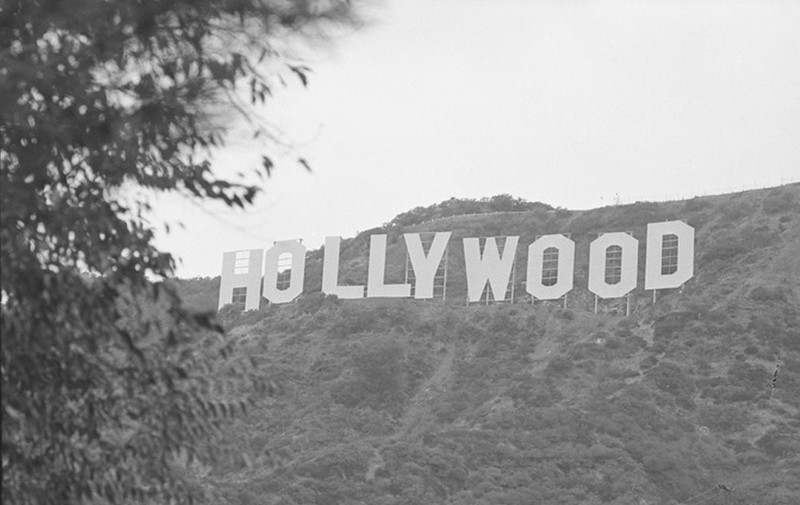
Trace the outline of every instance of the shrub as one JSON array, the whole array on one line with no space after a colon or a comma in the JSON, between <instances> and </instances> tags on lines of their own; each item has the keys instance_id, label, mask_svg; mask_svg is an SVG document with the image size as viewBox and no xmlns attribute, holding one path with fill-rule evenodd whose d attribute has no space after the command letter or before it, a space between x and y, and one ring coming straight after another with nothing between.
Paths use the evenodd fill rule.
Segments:
<instances>
[{"instance_id":1,"label":"shrub","mask_svg":"<svg viewBox=\"0 0 800 505\"><path fill-rule=\"evenodd\" d=\"M711 204L709 200L698 197L695 197L685 202L683 209L684 212L694 212L702 210L709 207Z\"/></svg>"},{"instance_id":2,"label":"shrub","mask_svg":"<svg viewBox=\"0 0 800 505\"><path fill-rule=\"evenodd\" d=\"M321 308L326 296L322 291L302 295L298 298L296 306L298 312L313 315Z\"/></svg>"},{"instance_id":3,"label":"shrub","mask_svg":"<svg viewBox=\"0 0 800 505\"><path fill-rule=\"evenodd\" d=\"M702 407L697 410L697 417L699 424L706 426L715 431L720 432L739 431L744 429L748 423L748 415L747 411L744 407L735 405L711 405Z\"/></svg>"},{"instance_id":4,"label":"shrub","mask_svg":"<svg viewBox=\"0 0 800 505\"><path fill-rule=\"evenodd\" d=\"M765 368L761 366L747 363L738 363L731 366L728 371L728 379L731 384L743 387L749 389L757 390L764 389L770 382L772 374Z\"/></svg>"},{"instance_id":5,"label":"shrub","mask_svg":"<svg viewBox=\"0 0 800 505\"><path fill-rule=\"evenodd\" d=\"M545 370L548 374L556 374L566 372L572 369L573 365L572 361L568 358L563 356L556 356L550 360Z\"/></svg>"},{"instance_id":6,"label":"shrub","mask_svg":"<svg viewBox=\"0 0 800 505\"><path fill-rule=\"evenodd\" d=\"M785 289L781 286L768 287L766 286L757 286L750 291L749 298L755 301L765 302L786 301L786 294Z\"/></svg>"},{"instance_id":7,"label":"shrub","mask_svg":"<svg viewBox=\"0 0 800 505\"><path fill-rule=\"evenodd\" d=\"M635 204L616 207L617 213L613 220L614 225L622 229L643 226L649 223L673 219L675 218L674 213L665 208L662 204L655 202L636 202Z\"/></svg>"},{"instance_id":8,"label":"shrub","mask_svg":"<svg viewBox=\"0 0 800 505\"><path fill-rule=\"evenodd\" d=\"M646 358L640 362L640 368L645 369L646 369L650 368L654 366L658 363L658 359L655 356L651 355Z\"/></svg>"},{"instance_id":9,"label":"shrub","mask_svg":"<svg viewBox=\"0 0 800 505\"><path fill-rule=\"evenodd\" d=\"M227 304L221 308L217 315L217 319L221 322L227 332L238 326L243 326L252 325L266 318L269 313L264 309L246 311L241 311L231 304Z\"/></svg>"},{"instance_id":10,"label":"shrub","mask_svg":"<svg viewBox=\"0 0 800 505\"><path fill-rule=\"evenodd\" d=\"M694 383L680 367L673 363L666 362L662 362L648 372L647 377L652 380L659 389L671 395L675 400L678 405L687 408L694 408L694 403L692 399L695 389Z\"/></svg>"},{"instance_id":11,"label":"shrub","mask_svg":"<svg viewBox=\"0 0 800 505\"><path fill-rule=\"evenodd\" d=\"M368 406L376 410L386 410L397 413L401 408L406 396L406 376L404 351L401 345L393 340L380 339L371 341L354 354L352 359L353 371L352 379L337 384L332 391L332 395L335 401L349 407L362 406Z\"/></svg>"},{"instance_id":12,"label":"shrub","mask_svg":"<svg viewBox=\"0 0 800 505\"><path fill-rule=\"evenodd\" d=\"M762 203L762 209L767 214L774 214L783 213L791 211L800 212L800 201L799 193L788 187L774 190L768 194Z\"/></svg>"},{"instance_id":13,"label":"shrub","mask_svg":"<svg viewBox=\"0 0 800 505\"><path fill-rule=\"evenodd\" d=\"M694 311L684 311L680 312L673 312L665 315L656 320L653 325L654 335L654 340L660 342L668 342L674 338L678 332L685 329L690 323L698 319L698 313Z\"/></svg>"},{"instance_id":14,"label":"shrub","mask_svg":"<svg viewBox=\"0 0 800 505\"><path fill-rule=\"evenodd\" d=\"M800 453L800 442L792 435L781 433L773 429L757 441L756 444L762 451L773 458L784 457L788 457Z\"/></svg>"},{"instance_id":15,"label":"shrub","mask_svg":"<svg viewBox=\"0 0 800 505\"><path fill-rule=\"evenodd\" d=\"M739 198L732 198L719 204L717 212L720 216L718 220L719 224L731 223L740 219L750 214L755 210L753 205L749 203L741 201Z\"/></svg>"},{"instance_id":16,"label":"shrub","mask_svg":"<svg viewBox=\"0 0 800 505\"><path fill-rule=\"evenodd\" d=\"M354 356L354 370L357 378L361 379L364 383L366 390L373 394L392 396L401 391L404 368L404 352L400 344L391 340L378 340L369 343L359 352Z\"/></svg>"},{"instance_id":17,"label":"shrub","mask_svg":"<svg viewBox=\"0 0 800 505\"><path fill-rule=\"evenodd\" d=\"M433 405L432 411L440 423L448 423L452 422L458 417L459 413L465 410L469 405L469 395L465 392L449 393L440 401Z\"/></svg>"},{"instance_id":18,"label":"shrub","mask_svg":"<svg viewBox=\"0 0 800 505\"><path fill-rule=\"evenodd\" d=\"M744 349L744 353L747 355L754 356L758 354L759 350L757 346L753 345L749 345Z\"/></svg>"},{"instance_id":19,"label":"shrub","mask_svg":"<svg viewBox=\"0 0 800 505\"><path fill-rule=\"evenodd\" d=\"M527 372L516 377L516 383L507 390L506 394L515 401L530 407L549 407L561 400L563 396L560 393L553 382L549 379L543 381L539 378L534 378Z\"/></svg>"},{"instance_id":20,"label":"shrub","mask_svg":"<svg viewBox=\"0 0 800 505\"><path fill-rule=\"evenodd\" d=\"M735 232L731 232L716 238L708 247L701 258L703 264L715 261L725 261L757 249L771 246L777 240L778 235L765 226L755 227L751 226L745 229Z\"/></svg>"}]
</instances>

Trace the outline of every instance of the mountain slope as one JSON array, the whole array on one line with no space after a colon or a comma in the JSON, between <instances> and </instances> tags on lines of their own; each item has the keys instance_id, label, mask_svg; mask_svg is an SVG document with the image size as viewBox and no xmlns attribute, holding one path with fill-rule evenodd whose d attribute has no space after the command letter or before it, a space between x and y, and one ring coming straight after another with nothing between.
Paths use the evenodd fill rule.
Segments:
<instances>
[{"instance_id":1,"label":"mountain slope","mask_svg":"<svg viewBox=\"0 0 800 505\"><path fill-rule=\"evenodd\" d=\"M568 297L566 310L560 303L533 303L520 296L515 304L466 305L462 254L451 245L447 302L379 299L344 301L318 294L319 251L310 253L305 295L296 303L227 320L242 355L255 357L264 376L284 386L283 395L258 401L246 417L232 422L228 443L251 465L215 467L203 482L209 502L237 504L603 504L796 504L800 489L800 184L778 188L674 202L643 203L577 212L539 207L519 213L452 216L420 224L390 224L369 233L389 233L389 257L403 265L401 233L411 231L452 231L454 245L463 237L521 235L521 247L541 233L568 232L576 243L576 287ZM627 318L621 302L602 301L597 315L586 288L588 244L600 231L629 231L642 239L647 222L682 218L696 228L696 276L679 290L644 292L642 278L632 296L632 313ZM366 280L366 234L342 243L342 278L360 284ZM389 281L403 279L399 268L389 273ZM516 279L525 278L521 257Z\"/></svg>"}]
</instances>

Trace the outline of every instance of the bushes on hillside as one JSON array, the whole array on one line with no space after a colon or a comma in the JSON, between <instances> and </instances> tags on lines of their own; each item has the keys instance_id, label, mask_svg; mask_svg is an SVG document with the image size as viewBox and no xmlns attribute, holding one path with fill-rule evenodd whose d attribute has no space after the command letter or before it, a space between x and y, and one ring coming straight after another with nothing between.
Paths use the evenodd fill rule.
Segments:
<instances>
[{"instance_id":1,"label":"bushes on hillside","mask_svg":"<svg viewBox=\"0 0 800 505\"><path fill-rule=\"evenodd\" d=\"M551 375L557 375L562 374L568 372L572 369L573 365L572 361L569 357L563 356L557 356L549 360L547 367L545 368L545 372Z\"/></svg>"},{"instance_id":2,"label":"bushes on hillside","mask_svg":"<svg viewBox=\"0 0 800 505\"><path fill-rule=\"evenodd\" d=\"M409 226L437 219L461 215L501 212L522 212L540 210L553 210L552 206L538 202L529 202L523 199L513 197L507 194L502 194L491 197L478 199L460 199L454 198L426 207L418 207L398 215L388 224L394 226Z\"/></svg>"},{"instance_id":3,"label":"bushes on hillside","mask_svg":"<svg viewBox=\"0 0 800 505\"><path fill-rule=\"evenodd\" d=\"M793 186L778 188L772 191L767 195L762 203L762 210L767 214L778 214L792 211L796 212L800 212L800 192Z\"/></svg>"},{"instance_id":4,"label":"bushes on hillside","mask_svg":"<svg viewBox=\"0 0 800 505\"><path fill-rule=\"evenodd\" d=\"M717 432L736 432L745 429L749 422L747 409L740 405L722 404L724 405L709 405L701 407L697 409L697 420L700 425L705 426Z\"/></svg>"},{"instance_id":5,"label":"bushes on hillside","mask_svg":"<svg viewBox=\"0 0 800 505\"><path fill-rule=\"evenodd\" d=\"M783 433L776 429L772 429L756 442L756 446L769 456L775 458L780 458L792 456L796 456L800 451L800 443L793 434L787 433Z\"/></svg>"},{"instance_id":6,"label":"bushes on hillside","mask_svg":"<svg viewBox=\"0 0 800 505\"><path fill-rule=\"evenodd\" d=\"M683 212L690 213L697 212L707 208L711 206L711 202L707 199L699 197L695 197L686 201L683 208Z\"/></svg>"},{"instance_id":7,"label":"bushes on hillside","mask_svg":"<svg viewBox=\"0 0 800 505\"><path fill-rule=\"evenodd\" d=\"M653 333L654 342L663 343L668 343L678 336L679 333L687 329L692 322L698 320L699 314L694 311L681 311L667 314L661 317L654 322L653 327L654 335Z\"/></svg>"},{"instance_id":8,"label":"bushes on hillside","mask_svg":"<svg viewBox=\"0 0 800 505\"><path fill-rule=\"evenodd\" d=\"M352 370L352 377L334 387L332 392L334 400L348 407L353 407L364 405L377 410L401 411L403 402L406 398L406 375L404 350L401 344L393 340L384 338L378 338L365 343L353 356L351 360Z\"/></svg>"},{"instance_id":9,"label":"bushes on hillside","mask_svg":"<svg viewBox=\"0 0 800 505\"><path fill-rule=\"evenodd\" d=\"M715 238L707 247L701 258L700 262L701 266L709 263L713 261L726 261L755 250L771 246L778 240L778 235L765 226L748 226L747 228L733 232L729 232Z\"/></svg>"},{"instance_id":10,"label":"bushes on hillside","mask_svg":"<svg viewBox=\"0 0 800 505\"><path fill-rule=\"evenodd\" d=\"M388 303L382 300L363 300L359 301L351 301L341 306L329 328L330 335L336 338L345 338L351 335L372 331L381 332L390 329L410 329L416 326L418 320L413 311L402 301L396 301L392 303Z\"/></svg>"},{"instance_id":11,"label":"bushes on hillside","mask_svg":"<svg viewBox=\"0 0 800 505\"><path fill-rule=\"evenodd\" d=\"M553 379L543 379L533 376L526 372L515 375L514 385L507 390L505 394L512 398L519 405L529 407L550 407L562 399L563 395L559 392Z\"/></svg>"},{"instance_id":12,"label":"bushes on hillside","mask_svg":"<svg viewBox=\"0 0 800 505\"><path fill-rule=\"evenodd\" d=\"M246 311L242 311L232 304L227 304L221 308L217 314L217 320L222 324L227 332L238 326L252 325L266 318L267 314L264 309Z\"/></svg>"},{"instance_id":13,"label":"bushes on hillside","mask_svg":"<svg viewBox=\"0 0 800 505\"><path fill-rule=\"evenodd\" d=\"M766 369L759 365L738 361L729 368L726 378L715 378L699 382L702 392L702 396L721 404L727 404L741 402L752 402L769 395L772 374Z\"/></svg>"},{"instance_id":14,"label":"bushes on hillside","mask_svg":"<svg viewBox=\"0 0 800 505\"><path fill-rule=\"evenodd\" d=\"M782 286L757 286L751 290L749 294L749 298L755 301L764 302L781 302L786 301L787 292Z\"/></svg>"},{"instance_id":15,"label":"bushes on hillside","mask_svg":"<svg viewBox=\"0 0 800 505\"><path fill-rule=\"evenodd\" d=\"M694 409L693 395L695 391L695 386L693 381L689 375L676 364L667 362L662 362L647 372L647 378L653 381L656 387L672 396L677 404L683 408Z\"/></svg>"}]
</instances>

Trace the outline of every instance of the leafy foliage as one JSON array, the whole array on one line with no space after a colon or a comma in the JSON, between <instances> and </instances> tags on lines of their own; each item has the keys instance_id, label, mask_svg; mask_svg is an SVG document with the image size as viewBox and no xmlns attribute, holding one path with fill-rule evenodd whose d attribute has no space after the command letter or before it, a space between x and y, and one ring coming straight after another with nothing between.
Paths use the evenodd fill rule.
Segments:
<instances>
[{"instance_id":1,"label":"leafy foliage","mask_svg":"<svg viewBox=\"0 0 800 505\"><path fill-rule=\"evenodd\" d=\"M154 248L152 229L144 218L149 206L141 190L165 191L242 207L253 201L259 187L216 178L209 162L213 148L223 143L227 119L218 113L221 103L247 114L239 91L243 86L252 102L265 101L273 79L261 71L264 60L285 65L305 83L305 68L282 59L271 41L322 20L348 20L351 6L343 2L181 1L173 0L56 2L11 0L0 9L0 236L2 311L3 500L12 503L77 503L96 498L114 502L149 498L183 502L190 498L184 472L175 471L178 454L186 464L208 452L222 420L241 408L231 391L246 369L238 363L225 363L232 350L211 314L187 310L172 286L150 280L170 277L174 265L171 256ZM269 132L254 122L255 135ZM265 156L263 168L268 172L273 162Z\"/></svg>"}]
</instances>

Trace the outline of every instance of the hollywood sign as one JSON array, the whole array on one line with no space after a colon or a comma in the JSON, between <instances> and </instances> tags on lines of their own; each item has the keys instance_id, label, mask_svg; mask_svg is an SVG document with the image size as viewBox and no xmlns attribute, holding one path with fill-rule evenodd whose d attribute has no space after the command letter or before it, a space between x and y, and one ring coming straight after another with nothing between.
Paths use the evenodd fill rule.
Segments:
<instances>
[{"instance_id":1,"label":"hollywood sign","mask_svg":"<svg viewBox=\"0 0 800 505\"><path fill-rule=\"evenodd\" d=\"M300 241L278 241L265 252L259 249L224 253L219 298L219 308L233 302L235 294L244 299L244 310L257 310L262 296L272 303L279 304L291 302L303 292L306 250ZM694 275L694 228L680 220L647 224L644 288L650 290L678 288ZM637 285L639 241L626 232L603 233L590 243L589 258L588 290L601 298L620 298L631 292ZM538 300L553 300L561 298L574 288L575 242L563 234L551 234L539 237L528 246L526 292ZM367 278L366 285L340 285L338 281L340 257L340 237L325 238L322 283L322 292L346 299L411 297L411 283L387 284L385 280L387 234L374 234L370 238ZM500 253L496 237L487 237L481 250L479 238L462 238L469 302L478 302L488 283L496 301L504 300L515 261L519 236L508 236ZM426 252L419 232L403 234L409 261L414 273L414 299L430 299L434 297L434 278L447 250L452 232L436 232ZM280 272L288 269L290 276L288 282L278 282Z\"/></svg>"}]
</instances>

